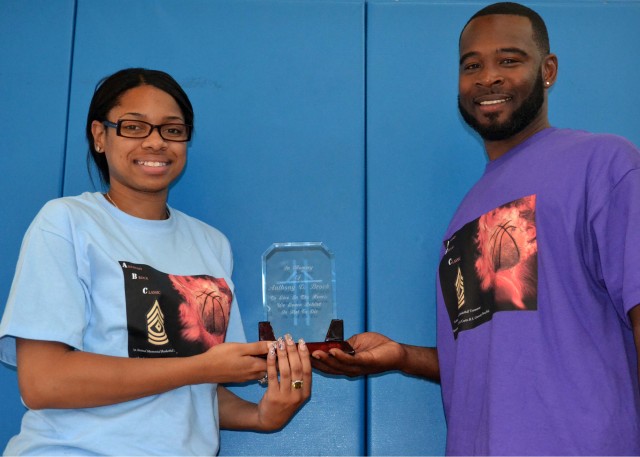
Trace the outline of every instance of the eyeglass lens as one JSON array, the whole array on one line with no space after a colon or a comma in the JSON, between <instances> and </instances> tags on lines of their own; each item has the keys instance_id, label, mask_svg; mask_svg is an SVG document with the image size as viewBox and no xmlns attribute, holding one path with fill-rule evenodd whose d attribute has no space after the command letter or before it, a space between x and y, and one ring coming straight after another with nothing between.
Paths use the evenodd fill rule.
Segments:
<instances>
[{"instance_id":1,"label":"eyeglass lens","mask_svg":"<svg viewBox=\"0 0 640 457\"><path fill-rule=\"evenodd\" d=\"M153 126L153 125L143 121L131 120L120 120L119 124L120 124L119 132L121 136L132 138L144 138L150 136L151 133L154 127L158 128L161 137L166 140L179 141L184 141L188 140L190 131L189 126L182 124L165 124L158 126Z\"/></svg>"}]
</instances>

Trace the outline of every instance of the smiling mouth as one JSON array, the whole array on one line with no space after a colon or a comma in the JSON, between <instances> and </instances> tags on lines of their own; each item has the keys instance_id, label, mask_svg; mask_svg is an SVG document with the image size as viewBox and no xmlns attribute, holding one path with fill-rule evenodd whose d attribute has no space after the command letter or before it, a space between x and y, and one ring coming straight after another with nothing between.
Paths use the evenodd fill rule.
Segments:
<instances>
[{"instance_id":1,"label":"smiling mouth","mask_svg":"<svg viewBox=\"0 0 640 457\"><path fill-rule=\"evenodd\" d=\"M506 97L508 98L493 100L489 100L478 102L479 105L484 106L488 106L500 104L505 103L511 100L511 97Z\"/></svg>"},{"instance_id":2,"label":"smiling mouth","mask_svg":"<svg viewBox=\"0 0 640 457\"><path fill-rule=\"evenodd\" d=\"M144 161L136 160L136 164L151 167L163 167L168 166L168 162L148 161Z\"/></svg>"}]
</instances>

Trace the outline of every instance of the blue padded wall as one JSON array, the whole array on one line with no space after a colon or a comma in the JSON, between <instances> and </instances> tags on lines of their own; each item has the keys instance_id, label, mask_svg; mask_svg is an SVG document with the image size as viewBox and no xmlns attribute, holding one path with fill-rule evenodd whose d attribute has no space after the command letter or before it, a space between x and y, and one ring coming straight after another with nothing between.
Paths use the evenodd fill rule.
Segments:
<instances>
[{"instance_id":1,"label":"blue padded wall","mask_svg":"<svg viewBox=\"0 0 640 457\"><path fill-rule=\"evenodd\" d=\"M492 2L456 2L369 0L367 12L367 328L413 345L435 345L435 278L441 239L451 216L462 196L483 171L486 158L480 141L460 118L457 109L458 35L469 17L483 6ZM640 70L638 44L640 40L640 2L562 2L540 1L526 3L541 13L549 26L552 51L559 55L560 78L550 92L550 119L554 125L621 134L640 145L640 97L634 83ZM367 399L368 409L367 444L370 455L430 455L443 453L446 433L439 388L431 383L397 374L369 378Z\"/></svg>"},{"instance_id":2,"label":"blue padded wall","mask_svg":"<svg viewBox=\"0 0 640 457\"><path fill-rule=\"evenodd\" d=\"M33 0L28 2L14 1L0 1L0 42L2 46L2 56L0 64L0 98L2 105L0 112L0 123L3 127L0 137L0 167L2 174L0 181L0 215L0 313L4 310L14 272L21 240L34 215L46 201L59 196L63 173L67 104L73 25L74 1L62 0L54 2ZM0 368L0 448L3 449L9 438L18 432L24 408L20 400L14 368ZM44 283L33 287L47 287Z\"/></svg>"},{"instance_id":3,"label":"blue padded wall","mask_svg":"<svg viewBox=\"0 0 640 457\"><path fill-rule=\"evenodd\" d=\"M559 78L550 93L550 119L553 125L621 135L640 146L640 93L634 88L637 84L640 67L640 26L640 1L556 3L552 1L540 4L539 11L547 20L552 49L559 57Z\"/></svg>"},{"instance_id":4,"label":"blue padded wall","mask_svg":"<svg viewBox=\"0 0 640 457\"><path fill-rule=\"evenodd\" d=\"M478 142L465 133L457 118L457 27L452 25L460 22L468 13L462 6L424 3L370 2L368 6L367 41L367 187L368 329L412 345L435 346L435 270L440 246L439 241L457 202L481 171L484 161ZM439 385L399 374L370 377L368 391L368 449L372 455L438 455L444 452L445 427ZM476 154L468 154L468 150L478 150Z\"/></svg>"}]
</instances>

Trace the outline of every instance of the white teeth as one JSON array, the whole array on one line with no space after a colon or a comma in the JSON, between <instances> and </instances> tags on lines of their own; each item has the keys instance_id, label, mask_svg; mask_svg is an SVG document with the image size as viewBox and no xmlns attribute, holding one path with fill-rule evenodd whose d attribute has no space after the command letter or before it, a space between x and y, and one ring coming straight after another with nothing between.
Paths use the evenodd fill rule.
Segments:
<instances>
[{"instance_id":1,"label":"white teeth","mask_svg":"<svg viewBox=\"0 0 640 457\"><path fill-rule=\"evenodd\" d=\"M486 106L487 105L493 105L507 102L509 100L507 99L502 99L498 100L493 100L480 102L480 105Z\"/></svg>"},{"instance_id":2,"label":"white teeth","mask_svg":"<svg viewBox=\"0 0 640 457\"><path fill-rule=\"evenodd\" d=\"M139 161L137 162L141 165L152 167L160 167L168 165L164 162L160 162L144 161Z\"/></svg>"}]
</instances>

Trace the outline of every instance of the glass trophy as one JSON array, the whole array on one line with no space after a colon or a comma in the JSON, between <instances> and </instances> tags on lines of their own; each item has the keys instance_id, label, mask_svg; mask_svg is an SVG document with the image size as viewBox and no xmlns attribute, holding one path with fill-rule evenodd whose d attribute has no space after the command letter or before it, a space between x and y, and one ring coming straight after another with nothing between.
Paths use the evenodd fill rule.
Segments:
<instances>
[{"instance_id":1,"label":"glass trophy","mask_svg":"<svg viewBox=\"0 0 640 457\"><path fill-rule=\"evenodd\" d=\"M318 349L326 351L333 347L340 348L346 352L353 353L353 349L344 340L343 322L336 317L334 256L323 243L319 242L274 243L262 256L262 277L263 299L266 321L259 322L259 339L273 341L276 335L291 334L295 340L303 338L311 352Z\"/></svg>"}]
</instances>

